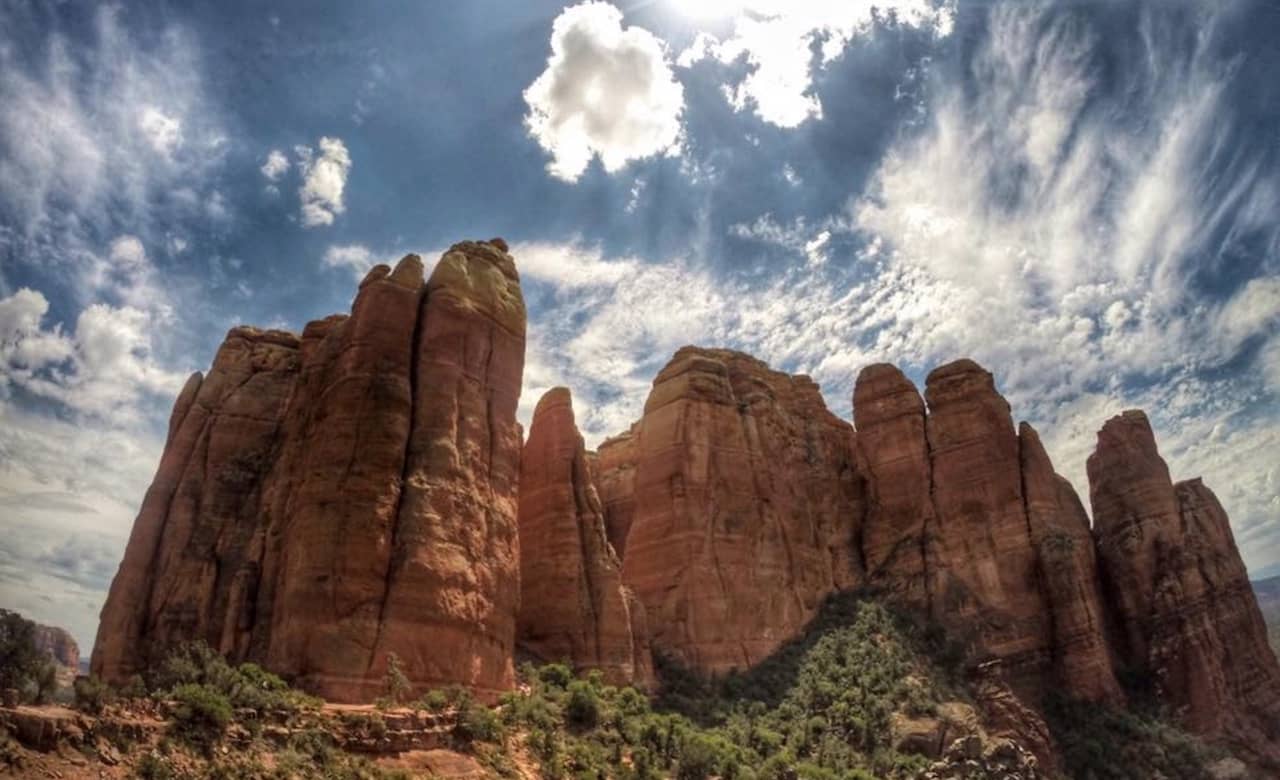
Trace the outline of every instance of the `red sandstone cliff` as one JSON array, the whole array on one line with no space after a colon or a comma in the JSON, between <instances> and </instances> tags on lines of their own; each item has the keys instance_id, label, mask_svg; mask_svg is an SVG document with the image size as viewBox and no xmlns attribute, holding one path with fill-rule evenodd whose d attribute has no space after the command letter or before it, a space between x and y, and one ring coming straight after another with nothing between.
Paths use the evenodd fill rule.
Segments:
<instances>
[{"instance_id":1,"label":"red sandstone cliff","mask_svg":"<svg viewBox=\"0 0 1280 780\"><path fill-rule=\"evenodd\" d=\"M1032 428L1014 429L1008 403L996 390L992 375L968 359L937 367L927 378L925 402L908 379L895 367L877 364L862 370L855 387L854 402L859 462L867 487L867 510L862 537L869 582L885 589L897 601L926 611L957 635L969 639L973 653L998 659L1013 688L1034 702L1048 685L1068 685L1073 695L1092 700L1121 700L1105 635L1106 623L1087 518L1070 484L1057 475Z\"/></svg>"},{"instance_id":2,"label":"red sandstone cliff","mask_svg":"<svg viewBox=\"0 0 1280 780\"><path fill-rule=\"evenodd\" d=\"M91 670L109 681L122 682L170 644L200 638L237 660L256 660L333 700L368 700L377 695L388 652L399 654L415 687L461 682L487 694L510 687L518 574L515 508L521 439L515 417L523 366L525 314L514 264L501 241L457 244L443 256L425 285L421 260L410 254L394 270L380 265L362 283L350 317L335 316L309 324L302 335L233 328L207 376L194 375L175 403L168 441L102 614Z\"/></svg>"},{"instance_id":3,"label":"red sandstone cliff","mask_svg":"<svg viewBox=\"0 0 1280 780\"><path fill-rule=\"evenodd\" d=\"M762 362L732 351L685 348L657 375L642 418L624 445L633 451L613 461L610 457L623 445L617 442L601 448L601 482L632 482L634 495L623 502L614 495L609 509L624 506L632 515L625 538L622 578L644 604L656 646L698 669L718 673L755 664L804 627L826 594L860 581L853 519L861 515L861 493L854 469L852 428L829 412L812 380L771 371ZM611 471L610 462L635 471L624 477Z\"/></svg>"},{"instance_id":4,"label":"red sandstone cliff","mask_svg":"<svg viewBox=\"0 0 1280 780\"><path fill-rule=\"evenodd\" d=\"M1157 695L1196 733L1225 739L1280 767L1280 666L1268 645L1266 629L1224 511L1214 494L1198 479L1174 484L1158 451L1146 414L1130 410L1109 420L1098 433L1097 448L1087 463L1099 553L1108 593L1122 630L1118 650L1131 667L1147 672L1155 682Z\"/></svg>"},{"instance_id":5,"label":"red sandstone cliff","mask_svg":"<svg viewBox=\"0 0 1280 780\"><path fill-rule=\"evenodd\" d=\"M527 649L546 661L566 660L576 668L600 668L608 682L618 684L635 683L647 688L654 681L643 608L622 584L619 559L606 537L602 507L588 463L583 440L575 424L570 391L555 387L539 399L522 456L518 511L521 567L521 606L518 615L518 638Z\"/></svg>"}]
</instances>

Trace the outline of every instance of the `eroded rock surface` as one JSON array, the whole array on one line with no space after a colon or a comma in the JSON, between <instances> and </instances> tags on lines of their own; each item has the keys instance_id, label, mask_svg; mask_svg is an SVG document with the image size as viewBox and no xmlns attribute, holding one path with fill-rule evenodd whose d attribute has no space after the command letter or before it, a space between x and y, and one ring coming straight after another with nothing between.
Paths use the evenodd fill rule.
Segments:
<instances>
[{"instance_id":1,"label":"eroded rock surface","mask_svg":"<svg viewBox=\"0 0 1280 780\"><path fill-rule=\"evenodd\" d=\"M1280 766L1280 666L1268 645L1266 629L1224 511L1215 495L1198 479L1173 484L1167 466L1158 453L1150 423L1143 412L1128 411L1109 420L1098 433L1098 446L1088 462L1095 527L1107 591L1123 633L1119 651L1130 666L1150 674L1161 698L1195 733L1228 740L1274 767Z\"/></svg>"},{"instance_id":2,"label":"eroded rock surface","mask_svg":"<svg viewBox=\"0 0 1280 780\"><path fill-rule=\"evenodd\" d=\"M525 313L513 260L497 241L460 243L445 253L426 282L420 258L407 255L394 270L378 265L363 281L349 317L335 316L309 324L302 335L237 327L229 333L207 376L193 375L174 406L168 441L102 614L91 670L108 681L123 682L171 644L200 638L235 660L257 660L327 698L348 702L376 697L389 653L397 654L415 687L460 683L488 695L510 687L518 586L516 496L521 442L515 415L523 369Z\"/></svg>"},{"instance_id":3,"label":"eroded rock surface","mask_svg":"<svg viewBox=\"0 0 1280 780\"><path fill-rule=\"evenodd\" d=\"M682 348L656 378L642 419L632 431L633 457L618 460L634 463L632 517L626 539L622 578L644 604L656 648L699 670L719 673L756 664L806 625L827 593L861 581L854 519L860 517L862 497L854 463L852 427L827 411L817 385L806 377L778 373L749 356L726 350ZM612 478L602 464L602 482Z\"/></svg>"},{"instance_id":4,"label":"eroded rock surface","mask_svg":"<svg viewBox=\"0 0 1280 780\"><path fill-rule=\"evenodd\" d=\"M577 669L600 669L609 683L651 686L653 675L642 605L622 585L619 559L606 537L602 505L591 474L582 438L575 424L571 395L567 388L552 388L537 403L522 457L518 512L521 565L521 606L518 618L518 640L530 651L547 662L566 660Z\"/></svg>"}]
</instances>

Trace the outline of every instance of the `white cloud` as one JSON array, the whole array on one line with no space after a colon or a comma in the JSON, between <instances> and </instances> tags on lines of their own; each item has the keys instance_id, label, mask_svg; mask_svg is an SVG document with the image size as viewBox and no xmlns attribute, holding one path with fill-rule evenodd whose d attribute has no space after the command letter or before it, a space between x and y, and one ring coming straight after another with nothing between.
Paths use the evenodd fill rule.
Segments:
<instances>
[{"instance_id":1,"label":"white cloud","mask_svg":"<svg viewBox=\"0 0 1280 780\"><path fill-rule=\"evenodd\" d=\"M683 88L673 76L663 42L646 30L635 26L623 27L621 10L605 2L587 2L565 9L554 22L551 39L552 52L545 71L523 92L530 111L525 119L530 133L553 157L547 168L556 177L573 182L585 171L592 158L598 156L606 171L615 172L632 160L678 152L683 105Z\"/></svg>"},{"instance_id":2,"label":"white cloud","mask_svg":"<svg viewBox=\"0 0 1280 780\"><path fill-rule=\"evenodd\" d=\"M677 60L686 68L703 59L714 59L726 64L744 61L750 69L740 81L724 85L725 95L737 111L752 110L764 121L783 127L794 127L809 119L822 117L822 105L812 90L815 72L831 63L855 37L865 33L877 18L893 14L902 23L931 29L941 36L949 35L955 18L950 4L936 6L928 0L860 0L833 4L824 0L743 0L733 21L733 32L722 39L702 32Z\"/></svg>"},{"instance_id":3,"label":"white cloud","mask_svg":"<svg viewBox=\"0 0 1280 780\"><path fill-rule=\"evenodd\" d=\"M100 303L90 305L79 314L73 334L64 333L59 323L45 329L43 320L50 306L44 294L24 287L0 302L0 394L7 395L12 385L64 405L73 412L106 420L136 422L147 415L138 402L147 397L166 396L179 390L184 377L159 365L152 356L152 328L158 324L155 314L129 306L117 307Z\"/></svg>"},{"instance_id":4,"label":"white cloud","mask_svg":"<svg viewBox=\"0 0 1280 780\"><path fill-rule=\"evenodd\" d=\"M95 231L103 232L122 221L144 226L172 214L162 207L181 186L204 189L208 172L222 161L227 148L216 110L207 101L201 79L196 43L180 28L168 28L149 45L137 41L123 23L124 12L117 6L101 6L92 13L88 30L74 40L22 13L19 6L0 6L0 148L0 201L13 221L13 241L24 242L18 256L32 263L67 262L72 250L94 242Z\"/></svg>"},{"instance_id":5,"label":"white cloud","mask_svg":"<svg viewBox=\"0 0 1280 780\"><path fill-rule=\"evenodd\" d=\"M290 168L290 162L284 152L278 149L271 149L260 169L261 174L270 182L278 181Z\"/></svg>"},{"instance_id":6,"label":"white cloud","mask_svg":"<svg viewBox=\"0 0 1280 780\"><path fill-rule=\"evenodd\" d=\"M318 143L319 155L311 147L301 146L295 148L303 181L299 189L301 208L301 220L304 227L331 225L336 217L345 211L343 199L346 182L352 163L349 153L343 141L335 137L321 137Z\"/></svg>"},{"instance_id":7,"label":"white cloud","mask_svg":"<svg viewBox=\"0 0 1280 780\"><path fill-rule=\"evenodd\" d=\"M138 127L154 151L166 158L172 158L173 154L182 143L183 139L181 118L174 116L167 115L153 106L146 106L138 117Z\"/></svg>"}]
</instances>

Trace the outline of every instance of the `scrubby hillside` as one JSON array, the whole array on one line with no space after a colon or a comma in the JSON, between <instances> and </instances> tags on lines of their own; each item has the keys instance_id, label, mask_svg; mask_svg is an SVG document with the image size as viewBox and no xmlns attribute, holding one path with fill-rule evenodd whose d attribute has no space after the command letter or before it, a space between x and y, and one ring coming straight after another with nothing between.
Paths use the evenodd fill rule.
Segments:
<instances>
[{"instance_id":1,"label":"scrubby hillside","mask_svg":"<svg viewBox=\"0 0 1280 780\"><path fill-rule=\"evenodd\" d=\"M413 692L395 659L389 659L383 697L376 707L333 706L300 693L250 663L235 668L201 645L187 646L121 692L86 679L74 691L77 710L23 707L0 710L5 736L0 766L17 775L59 772L63 777L352 778L416 777L629 778L816 780L887 778L1210 778L1206 766L1223 758L1153 717L1053 701L1048 708L1061 766L1049 767L1031 755L1038 747L1018 732L1028 726L992 718L990 682L976 678L962 650L938 631L859 593L831 597L803 635L748 672L705 680L664 659L660 664L664 688L655 699L632 687L607 685L598 671L577 677L565 664L522 667L520 687L491 708L475 702L462 688Z\"/></svg>"}]
</instances>

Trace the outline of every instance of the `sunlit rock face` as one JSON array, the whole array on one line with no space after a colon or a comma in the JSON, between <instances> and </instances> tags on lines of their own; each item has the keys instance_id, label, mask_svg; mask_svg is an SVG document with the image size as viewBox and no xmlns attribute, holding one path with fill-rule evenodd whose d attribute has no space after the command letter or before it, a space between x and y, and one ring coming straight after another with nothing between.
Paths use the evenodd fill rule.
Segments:
<instances>
[{"instance_id":1,"label":"sunlit rock face","mask_svg":"<svg viewBox=\"0 0 1280 780\"><path fill-rule=\"evenodd\" d=\"M651 686L654 679L643 607L622 584L619 558L607 538L602 507L581 435L575 424L571 396L568 388L553 388L542 397L535 409L522 459L518 514L521 558L521 606L518 616L518 640L527 651L545 661L567 661L576 669L599 669L608 683Z\"/></svg>"},{"instance_id":2,"label":"sunlit rock face","mask_svg":"<svg viewBox=\"0 0 1280 780\"><path fill-rule=\"evenodd\" d=\"M350 314L309 323L302 336L242 327L231 330L207 376L193 375L174 407L168 441L102 614L91 670L109 681L121 683L174 643L200 638L235 660L257 660L318 694L339 701L370 700L379 694L388 654L398 654L413 685L421 687L460 683L488 696L510 687L518 597L517 490L521 441L515 414L522 379L526 317L515 266L502 241L458 243L442 257L427 281L420 258L407 255L394 270L379 265L363 280Z\"/></svg>"},{"instance_id":3,"label":"sunlit rock face","mask_svg":"<svg viewBox=\"0 0 1280 780\"><path fill-rule=\"evenodd\" d=\"M699 670L718 673L752 666L799 632L828 593L862 582L855 537L863 499L854 463L852 427L828 412L817 385L807 378L773 371L760 361L733 351L683 348L656 378L642 417L630 433L601 447L600 482L631 489L629 497L622 488L610 491L605 514L622 511L630 516L610 527L626 527L622 578L644 604L656 648Z\"/></svg>"},{"instance_id":4,"label":"sunlit rock face","mask_svg":"<svg viewBox=\"0 0 1280 780\"><path fill-rule=\"evenodd\" d=\"M1109 420L1098 433L1097 448L1087 463L1098 547L1109 598L1120 628L1118 650L1129 666L1148 673L1160 698L1196 733L1224 738L1276 765L1280 760L1280 669L1267 641L1266 627L1231 532L1227 516L1215 495L1198 479L1174 483L1160 455L1147 417L1141 411L1128 411Z\"/></svg>"}]
</instances>

